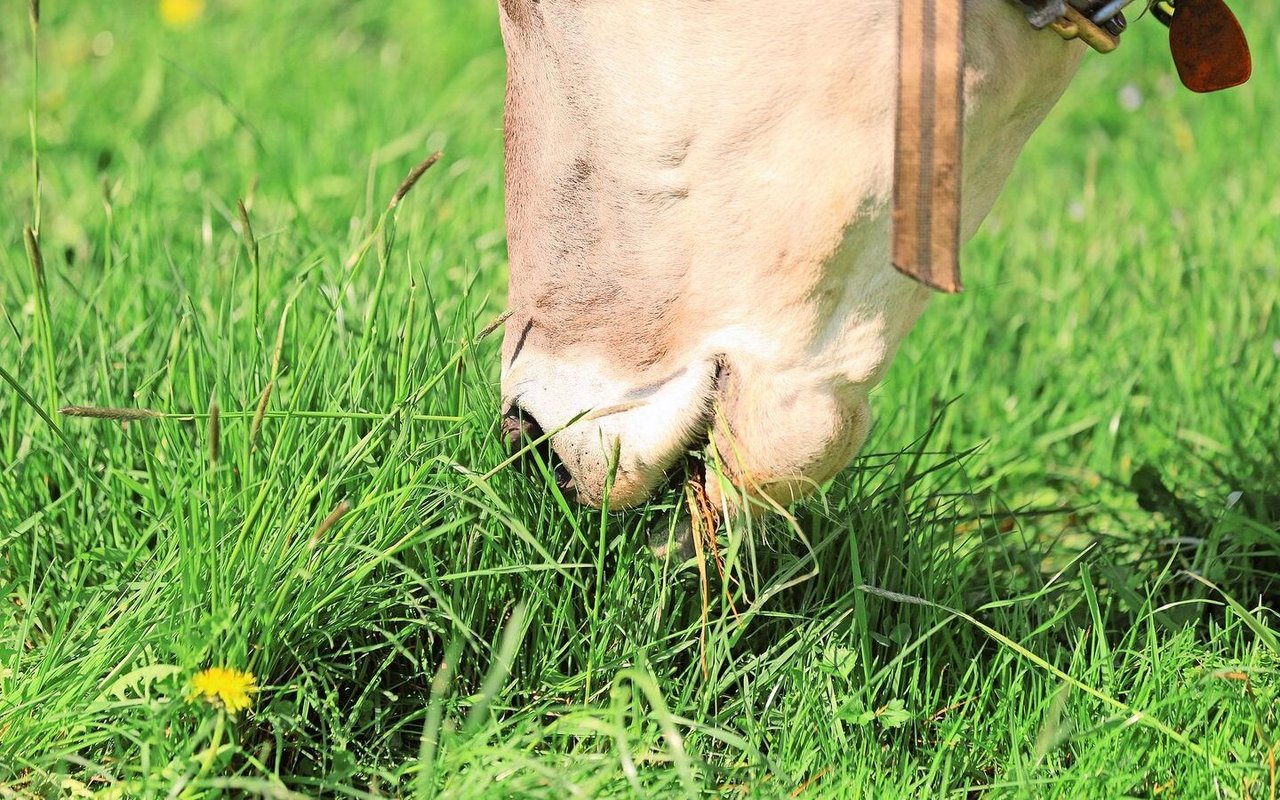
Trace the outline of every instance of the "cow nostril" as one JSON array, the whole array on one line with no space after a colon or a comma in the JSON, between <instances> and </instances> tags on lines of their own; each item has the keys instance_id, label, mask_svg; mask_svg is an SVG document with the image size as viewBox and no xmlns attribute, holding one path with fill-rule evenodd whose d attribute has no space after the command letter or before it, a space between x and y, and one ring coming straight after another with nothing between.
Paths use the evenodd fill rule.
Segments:
<instances>
[{"instance_id":1,"label":"cow nostril","mask_svg":"<svg viewBox=\"0 0 1280 800\"><path fill-rule=\"evenodd\" d=\"M501 428L503 441L510 452L514 453L518 451L529 443L543 437L544 432L539 424L522 409L514 405L507 410L503 416Z\"/></svg>"},{"instance_id":2,"label":"cow nostril","mask_svg":"<svg viewBox=\"0 0 1280 800\"><path fill-rule=\"evenodd\" d=\"M533 449L542 457L542 461L553 473L554 479L561 490L568 491L573 488L573 480L567 468L554 451L542 428L535 419L518 406L514 405L504 413L502 421L502 437L507 450L514 454L533 444ZM526 457L518 460L519 465L527 470L534 464L534 459Z\"/></svg>"}]
</instances>

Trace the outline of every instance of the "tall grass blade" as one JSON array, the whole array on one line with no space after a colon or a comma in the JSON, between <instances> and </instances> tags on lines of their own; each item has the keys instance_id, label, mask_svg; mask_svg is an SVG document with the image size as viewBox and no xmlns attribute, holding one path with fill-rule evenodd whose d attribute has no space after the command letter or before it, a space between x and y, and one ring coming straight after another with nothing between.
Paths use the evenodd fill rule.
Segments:
<instances>
[{"instance_id":1,"label":"tall grass blade","mask_svg":"<svg viewBox=\"0 0 1280 800\"><path fill-rule=\"evenodd\" d=\"M244 200L238 198L236 206L243 246L250 261L254 277L253 289L254 319L258 320L261 313L260 295L261 291L261 270L259 244L254 232Z\"/></svg>"},{"instance_id":2,"label":"tall grass blade","mask_svg":"<svg viewBox=\"0 0 1280 800\"><path fill-rule=\"evenodd\" d=\"M54 349L52 313L45 264L37 234L32 227L24 227L24 240L32 273L36 299L36 312L35 322L39 344L39 357L44 375L47 403L46 408L50 410L58 408L58 389Z\"/></svg>"},{"instance_id":3,"label":"tall grass blade","mask_svg":"<svg viewBox=\"0 0 1280 800\"><path fill-rule=\"evenodd\" d=\"M1203 577L1187 570L1186 575L1217 593L1226 601L1229 606L1262 643L1275 657L1280 657L1280 637L1252 612L1240 603L1232 596L1214 583Z\"/></svg>"},{"instance_id":4,"label":"tall grass blade","mask_svg":"<svg viewBox=\"0 0 1280 800\"><path fill-rule=\"evenodd\" d=\"M427 716L419 746L418 769L416 781L416 799L429 800L436 796L435 764L439 754L444 707L461 654L463 642L462 638L456 636L451 642L431 682Z\"/></svg>"},{"instance_id":5,"label":"tall grass blade","mask_svg":"<svg viewBox=\"0 0 1280 800\"><path fill-rule=\"evenodd\" d=\"M490 705L497 697L503 685L510 677L512 665L519 646L524 636L527 619L527 603L521 602L513 608L503 631L500 643L495 653L480 690L478 699L469 712L462 731L463 737L468 739L484 722Z\"/></svg>"},{"instance_id":6,"label":"tall grass blade","mask_svg":"<svg viewBox=\"0 0 1280 800\"><path fill-rule=\"evenodd\" d=\"M1204 749L1185 735L1146 712L1141 711L1077 679L999 631L965 612L928 600L863 584L856 588L860 591L895 602L925 606L964 620L1021 657L1050 673L1063 682L1080 690L1128 715L1128 722L1146 725L1182 745L1197 756L1212 765L1213 759Z\"/></svg>"}]
</instances>

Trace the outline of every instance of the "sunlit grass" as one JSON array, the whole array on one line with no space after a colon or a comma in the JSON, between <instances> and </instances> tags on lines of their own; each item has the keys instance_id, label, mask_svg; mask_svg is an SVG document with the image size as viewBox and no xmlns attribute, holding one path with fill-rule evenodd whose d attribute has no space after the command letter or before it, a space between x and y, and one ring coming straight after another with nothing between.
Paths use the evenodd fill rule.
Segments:
<instances>
[{"instance_id":1,"label":"sunlit grass","mask_svg":"<svg viewBox=\"0 0 1280 800\"><path fill-rule=\"evenodd\" d=\"M43 3L37 76L25 8L0 14L0 201L8 211L0 236L0 797L87 796L758 796L1275 797L1278 739L1276 603L1280 571L1280 163L1272 156L1280 19L1270 6L1237 8L1254 40L1256 73L1251 87L1207 98L1179 91L1156 24L1138 21L1116 56L1094 59L1027 151L986 229L965 252L966 294L937 298L874 399L878 421L865 457L793 517L720 532L723 558L700 574L651 557L646 542L684 510L677 496L636 514L609 515L572 508L550 479L513 475L497 442L497 337L479 335L504 309L500 123L503 62L492 2L71 4ZM404 193L403 178L438 150L443 155Z\"/></svg>"}]
</instances>

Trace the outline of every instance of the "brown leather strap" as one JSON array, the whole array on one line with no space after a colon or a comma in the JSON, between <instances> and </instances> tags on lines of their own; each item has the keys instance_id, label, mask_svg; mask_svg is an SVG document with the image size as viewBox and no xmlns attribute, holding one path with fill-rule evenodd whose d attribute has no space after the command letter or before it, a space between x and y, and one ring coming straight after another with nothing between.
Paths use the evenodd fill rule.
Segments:
<instances>
[{"instance_id":1,"label":"brown leather strap","mask_svg":"<svg viewBox=\"0 0 1280 800\"><path fill-rule=\"evenodd\" d=\"M960 200L963 100L963 0L902 0L899 34L899 84L896 139L892 262L899 271L936 289L951 293L962 290L958 259L960 240Z\"/></svg>"}]
</instances>

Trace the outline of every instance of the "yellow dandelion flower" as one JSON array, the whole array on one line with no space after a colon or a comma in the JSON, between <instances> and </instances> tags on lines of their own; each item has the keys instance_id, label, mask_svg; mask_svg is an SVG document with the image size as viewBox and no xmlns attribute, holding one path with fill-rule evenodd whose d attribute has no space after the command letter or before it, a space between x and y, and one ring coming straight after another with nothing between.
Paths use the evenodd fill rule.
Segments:
<instances>
[{"instance_id":1,"label":"yellow dandelion flower","mask_svg":"<svg viewBox=\"0 0 1280 800\"><path fill-rule=\"evenodd\" d=\"M215 707L222 708L233 715L241 710L249 708L252 702L251 695L257 691L254 674L218 667L214 667L198 673L192 680L193 688L189 698L193 700L201 697Z\"/></svg>"},{"instance_id":2,"label":"yellow dandelion flower","mask_svg":"<svg viewBox=\"0 0 1280 800\"><path fill-rule=\"evenodd\" d=\"M160 16L165 25L172 27L185 27L190 25L202 16L205 6L204 0L160 0L159 5Z\"/></svg>"}]
</instances>

